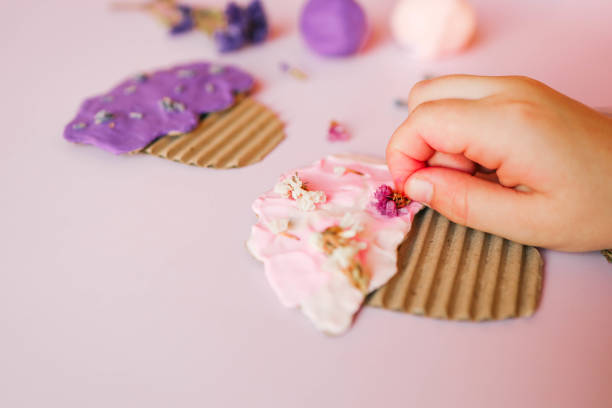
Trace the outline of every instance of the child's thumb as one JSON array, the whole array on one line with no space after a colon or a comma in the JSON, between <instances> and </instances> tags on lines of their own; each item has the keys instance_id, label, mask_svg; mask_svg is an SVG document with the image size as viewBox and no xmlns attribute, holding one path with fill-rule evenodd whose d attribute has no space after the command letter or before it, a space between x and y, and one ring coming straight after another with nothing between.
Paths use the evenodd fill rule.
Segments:
<instances>
[{"instance_id":1,"label":"child's thumb","mask_svg":"<svg viewBox=\"0 0 612 408\"><path fill-rule=\"evenodd\" d=\"M436 210L454 222L476 229L496 234L512 239L520 239L524 232L523 218L529 202L526 194L490 181L485 180L460 171L437 167L428 167L417 171L408 178L404 186L404 193L413 200L422 202Z\"/></svg>"}]
</instances>

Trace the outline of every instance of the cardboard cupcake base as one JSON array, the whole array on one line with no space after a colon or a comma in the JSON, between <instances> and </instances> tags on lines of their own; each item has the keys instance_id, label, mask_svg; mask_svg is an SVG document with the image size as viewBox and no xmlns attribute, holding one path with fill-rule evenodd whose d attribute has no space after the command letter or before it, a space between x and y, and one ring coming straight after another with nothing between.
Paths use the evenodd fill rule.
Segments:
<instances>
[{"instance_id":1,"label":"cardboard cupcake base","mask_svg":"<svg viewBox=\"0 0 612 408\"><path fill-rule=\"evenodd\" d=\"M398 273L385 285L371 295L367 304L371 306L442 319L483 321L530 316L537 309L541 293L543 263L538 250L489 234L458 225L431 209L426 209L416 216L410 232L398 249Z\"/></svg>"},{"instance_id":2,"label":"cardboard cupcake base","mask_svg":"<svg viewBox=\"0 0 612 408\"><path fill-rule=\"evenodd\" d=\"M192 131L184 134L164 136L146 147L142 152L186 164L204 167L223 168L243 167L260 161L284 139L284 125L277 115L266 107L249 97L245 97L234 106L222 112L210 114Z\"/></svg>"}]
</instances>

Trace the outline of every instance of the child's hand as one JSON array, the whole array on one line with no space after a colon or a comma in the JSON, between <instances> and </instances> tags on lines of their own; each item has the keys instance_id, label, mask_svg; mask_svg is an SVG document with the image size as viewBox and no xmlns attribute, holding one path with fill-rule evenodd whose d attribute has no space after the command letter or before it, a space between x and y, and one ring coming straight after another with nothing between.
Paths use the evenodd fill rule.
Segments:
<instances>
[{"instance_id":1,"label":"child's hand","mask_svg":"<svg viewBox=\"0 0 612 408\"><path fill-rule=\"evenodd\" d=\"M392 136L387 148L387 161L397 188L403 191L412 199L424 202L456 222L526 244L570 251L592 250L612 247L612 120L532 79L520 77L483 77L458 75L442 77L418 83L412 90L409 99L410 115ZM472 175L477 171L495 170L497 178L491 181Z\"/></svg>"}]
</instances>

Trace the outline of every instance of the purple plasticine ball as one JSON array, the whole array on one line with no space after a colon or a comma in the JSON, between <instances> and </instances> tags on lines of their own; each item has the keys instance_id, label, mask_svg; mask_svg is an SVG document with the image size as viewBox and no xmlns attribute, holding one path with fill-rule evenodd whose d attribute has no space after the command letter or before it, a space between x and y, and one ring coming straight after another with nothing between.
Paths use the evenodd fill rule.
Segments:
<instances>
[{"instance_id":1,"label":"purple plasticine ball","mask_svg":"<svg viewBox=\"0 0 612 408\"><path fill-rule=\"evenodd\" d=\"M303 9L300 19L300 30L306 42L311 49L324 56L346 56L356 53L364 42L367 30L367 23L365 13L359 4L353 0L309 0Z\"/></svg>"}]
</instances>

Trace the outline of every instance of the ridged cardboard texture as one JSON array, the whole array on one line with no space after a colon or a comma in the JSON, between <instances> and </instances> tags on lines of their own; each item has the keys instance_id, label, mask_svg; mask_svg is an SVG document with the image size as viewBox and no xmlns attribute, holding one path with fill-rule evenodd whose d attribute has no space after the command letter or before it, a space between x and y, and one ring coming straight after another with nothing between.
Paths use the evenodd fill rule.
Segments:
<instances>
[{"instance_id":1,"label":"ridged cardboard texture","mask_svg":"<svg viewBox=\"0 0 612 408\"><path fill-rule=\"evenodd\" d=\"M182 134L165 136L157 140L143 150L146 153L186 164L204 167L223 168L230 168L241 167L256 163L261 160L284 139L284 124L273 111L247 96L228 110L208 115L193 131Z\"/></svg>"},{"instance_id":2,"label":"ridged cardboard texture","mask_svg":"<svg viewBox=\"0 0 612 408\"><path fill-rule=\"evenodd\" d=\"M367 305L442 319L484 321L529 316L537 310L542 284L542 260L537 248L524 246L497 236L474 230L454 223L430 208L416 215L410 232L398 249L398 273L386 284L369 297Z\"/></svg>"}]
</instances>

